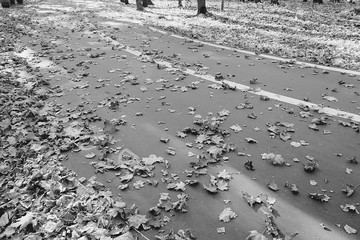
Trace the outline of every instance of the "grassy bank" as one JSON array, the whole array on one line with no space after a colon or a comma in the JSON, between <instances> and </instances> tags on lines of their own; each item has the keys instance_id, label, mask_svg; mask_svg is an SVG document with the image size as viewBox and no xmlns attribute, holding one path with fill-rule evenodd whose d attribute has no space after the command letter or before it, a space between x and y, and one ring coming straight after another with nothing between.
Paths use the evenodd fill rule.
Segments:
<instances>
[{"instance_id":1,"label":"grassy bank","mask_svg":"<svg viewBox=\"0 0 360 240\"><path fill-rule=\"evenodd\" d=\"M263 3L225 2L225 11L220 11L220 2L207 2L208 8L211 15L207 17L203 16L195 16L196 10L196 2L185 2L186 7L181 9L177 7L177 1L155 1L155 5L148 8L143 12L137 12L132 5L123 12L130 18L141 20L147 24L184 35L229 46L290 58L295 58L299 60L356 70L360 70L360 15L356 15L354 9L355 5L347 3L333 3L327 2L322 5L316 5L293 0L291 1L281 1L280 7L271 5L267 1Z\"/></svg>"}]
</instances>

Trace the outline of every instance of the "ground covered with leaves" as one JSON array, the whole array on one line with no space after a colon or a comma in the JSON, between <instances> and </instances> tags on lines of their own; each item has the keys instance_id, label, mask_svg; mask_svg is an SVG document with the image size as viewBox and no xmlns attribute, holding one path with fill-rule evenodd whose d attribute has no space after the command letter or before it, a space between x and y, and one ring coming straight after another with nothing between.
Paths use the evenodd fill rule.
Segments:
<instances>
[{"instance_id":1,"label":"ground covered with leaves","mask_svg":"<svg viewBox=\"0 0 360 240\"><path fill-rule=\"evenodd\" d=\"M113 198L112 193L94 178L90 179L83 185L85 179L78 180L74 172L62 166L61 161L66 159L66 152L76 147L72 137L58 120L57 113L61 108L47 106L47 100L52 91L47 81L23 59L14 55L14 49L20 47L17 39L33 30L27 14L23 13L21 17L14 17L6 12L0 18L0 25L2 30L0 34L1 49L0 58L0 131L1 135L0 142L0 239L113 239L105 236L119 236L114 239L123 240L135 239L129 231L130 227L139 223L136 206L128 206L119 198ZM24 73L33 75L33 77L25 79L21 77ZM89 139L90 133L82 133L86 135L81 141Z\"/></svg>"},{"instance_id":2,"label":"ground covered with leaves","mask_svg":"<svg viewBox=\"0 0 360 240\"><path fill-rule=\"evenodd\" d=\"M131 57L117 51L129 48L115 41L122 33L116 26L103 31L92 11L85 12L81 7L64 17L64 6L52 6L59 8L58 15L48 11L49 19L37 16L43 32L33 26L36 22L25 10L15 18L10 15L0 16L1 31L0 86L0 184L1 188L0 213L0 239L102 239L131 240L136 238L134 232L147 239L140 231L155 229L157 239L172 240L196 239L191 230L164 231L173 216L186 214L194 201L190 197L191 190L204 192L210 198L226 193L233 186L235 173L225 169L211 171L212 167L230 160L229 155L234 154L243 159L250 157L245 148L239 148L229 140L231 135L245 131L247 127L244 123L225 125L236 111L245 111L254 109L250 98L243 103L235 102L232 111L226 109L201 115L196 107L188 106L190 120L185 128L178 128L166 137L155 139L168 149L164 151L170 159L181 154L172 144L178 140L184 141L190 159L183 173L178 173L178 169L170 168L170 161L152 153L142 158L125 154L116 161L108 156L118 154L123 149L115 145L116 141L113 137L124 124L135 130L137 126L133 122L128 123L122 118L110 119L98 112L105 109L116 113L135 102L159 101L160 105L152 103L156 113L169 106L169 115L177 112L170 99L177 92L183 94L191 91L210 90L212 95L221 92L230 95L237 91L236 87L223 81L222 73L214 75L218 82L202 88L200 81L180 82L188 76L182 71L183 66L196 68L200 72L207 70L201 63L182 64L178 62L178 54L166 55L158 50L128 50L127 54L136 55ZM243 190L234 205L228 198L223 200L225 207L218 212L211 211L219 223L233 224L241 213L236 208L240 201L249 209L260 210L264 228L245 232L247 239L294 239L298 234L280 230L274 207L278 200L265 193L255 195ZM161 190L159 198L145 214L132 205L115 195L94 177L88 178L78 178L75 173L62 165L68 158L70 152L82 154L99 178L111 171L112 178L106 179L108 183L120 181L116 189L125 197L131 191L156 187ZM26 49L18 39L28 34L33 39L28 46L40 48L38 55L54 60L59 66L69 64L63 71L76 76L69 78L74 87L68 88L51 85L49 79L25 60L13 53ZM250 172L259 171L262 163L275 168L290 167L295 163L301 162L299 169L311 174L322 168L314 157L307 155L304 159L289 159L268 149L257 158L243 162L244 170ZM310 145L306 140L294 140L295 124L283 121L266 123L263 133L270 138L288 143L295 148ZM139 71L108 67L109 59L119 60L118 65L130 59L144 64L151 64L152 70L174 73L176 77L173 81L162 77L157 79L138 77ZM307 119L309 131L323 130L324 134L332 134L323 126L329 126L332 120L324 116L316 118L312 114L318 111L307 106L300 106L299 117ZM76 43L81 42L74 32L79 32L82 36L100 44L106 43L112 54L100 51L97 47L66 47L67 51L59 50L64 44L55 44L51 36L56 36L57 40L74 38ZM278 192L285 189L296 196L300 193L299 186L291 181L284 186L273 178L265 184L271 191ZM100 76L91 82L86 81L98 62L110 74L118 74L115 82ZM308 192L300 190L311 201L325 203L333 198L326 189ZM77 90L84 102L75 102L74 108L54 103L51 97L68 98ZM127 94L114 94L110 97L99 91L106 88L108 92L114 89L139 89L137 97ZM348 201L340 206L342 211L358 217L358 204ZM358 185L347 184L345 188L337 190L338 194L346 194L347 198L355 196ZM246 146L261 145L261 139L249 134L243 141ZM347 234L357 234L358 229L352 223L339 225ZM358 122L338 121L340 125L359 132ZM196 17L205 24L220 23L219 16L207 18ZM262 117L252 112L240 114L251 121ZM156 7L135 17L139 19L152 16ZM278 108L293 115L294 109L279 105L267 109ZM81 90L92 88L91 102L84 100L87 95ZM355 156L346 160L354 169L358 161ZM231 229L220 226L215 230L219 235ZM135 118L143 118L146 113L146 108L141 112L134 113ZM268 96L259 96L261 103L271 102ZM163 17L154 20L171 22L168 17L161 13ZM168 67L172 64L160 64L164 60L173 61L175 67ZM101 129L100 134L91 128L97 124ZM88 146L96 146L89 151L82 151ZM314 186L319 183L312 179L309 185ZM159 96L159 91L172 94ZM250 84L256 85L256 79L251 79ZM346 174L350 174L353 170L347 167ZM188 18L180 17L186 21L196 22ZM257 126L253 133L262 131ZM49 74L58 70L47 69ZM326 95L328 101L333 101L332 97ZM157 125L163 125L166 121L159 121ZM147 41L142 41L142 46L148 45ZM130 17L130 9L124 17ZM330 228L322 224L324 231ZM183 44L193 44L189 40ZM275 9L279 7L264 6ZM51 9L50 5L43 8ZM94 100L98 95L100 100Z\"/></svg>"},{"instance_id":3,"label":"ground covered with leaves","mask_svg":"<svg viewBox=\"0 0 360 240\"><path fill-rule=\"evenodd\" d=\"M177 2L170 2L156 1L155 6L151 6L142 13L134 13L132 8L124 10L124 14L131 18L139 19L145 23L173 32L207 41L238 48L251 50L260 53L273 55L326 65L356 70L360 70L360 48L359 44L360 28L360 15L356 15L353 4L345 2L340 3L328 2L322 5L315 5L310 2L306 3L294 1L280 1L280 5L272 5L267 1L260 3L230 1L225 3L225 11L220 11L220 2L207 1L210 16L193 16L196 11L196 3L188 1L185 8L177 8Z\"/></svg>"}]
</instances>

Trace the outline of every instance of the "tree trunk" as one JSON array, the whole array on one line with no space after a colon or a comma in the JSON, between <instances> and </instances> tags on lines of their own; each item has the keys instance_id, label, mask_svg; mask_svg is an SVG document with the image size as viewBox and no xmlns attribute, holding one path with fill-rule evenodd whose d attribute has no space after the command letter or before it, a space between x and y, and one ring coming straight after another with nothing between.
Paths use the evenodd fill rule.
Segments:
<instances>
[{"instance_id":1,"label":"tree trunk","mask_svg":"<svg viewBox=\"0 0 360 240\"><path fill-rule=\"evenodd\" d=\"M121 0L121 2L127 4L125 5L129 4L129 1L128 0Z\"/></svg>"},{"instance_id":2,"label":"tree trunk","mask_svg":"<svg viewBox=\"0 0 360 240\"><path fill-rule=\"evenodd\" d=\"M142 0L142 4L144 8L147 7L148 7L148 0Z\"/></svg>"},{"instance_id":3,"label":"tree trunk","mask_svg":"<svg viewBox=\"0 0 360 240\"><path fill-rule=\"evenodd\" d=\"M279 0L271 0L271 4L279 5Z\"/></svg>"},{"instance_id":4,"label":"tree trunk","mask_svg":"<svg viewBox=\"0 0 360 240\"><path fill-rule=\"evenodd\" d=\"M142 0L136 0L136 6L138 11L143 11L144 9L142 4Z\"/></svg>"},{"instance_id":5,"label":"tree trunk","mask_svg":"<svg viewBox=\"0 0 360 240\"><path fill-rule=\"evenodd\" d=\"M147 0L148 5L155 5L151 0Z\"/></svg>"},{"instance_id":6,"label":"tree trunk","mask_svg":"<svg viewBox=\"0 0 360 240\"><path fill-rule=\"evenodd\" d=\"M313 0L313 3L323 4L323 0Z\"/></svg>"},{"instance_id":7,"label":"tree trunk","mask_svg":"<svg viewBox=\"0 0 360 240\"><path fill-rule=\"evenodd\" d=\"M224 1L226 0L221 0L221 11L224 11Z\"/></svg>"},{"instance_id":8,"label":"tree trunk","mask_svg":"<svg viewBox=\"0 0 360 240\"><path fill-rule=\"evenodd\" d=\"M197 6L198 12L197 11L198 16L200 14L205 14L207 13L206 4L206 0L197 0Z\"/></svg>"},{"instance_id":9,"label":"tree trunk","mask_svg":"<svg viewBox=\"0 0 360 240\"><path fill-rule=\"evenodd\" d=\"M181 8L183 7L182 0L178 0L178 7Z\"/></svg>"}]
</instances>

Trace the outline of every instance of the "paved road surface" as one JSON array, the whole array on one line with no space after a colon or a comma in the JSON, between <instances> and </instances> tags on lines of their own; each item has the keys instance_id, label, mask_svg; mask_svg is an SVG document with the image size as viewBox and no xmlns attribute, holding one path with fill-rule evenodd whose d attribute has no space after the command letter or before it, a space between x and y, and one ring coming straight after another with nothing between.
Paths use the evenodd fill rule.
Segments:
<instances>
[{"instance_id":1,"label":"paved road surface","mask_svg":"<svg viewBox=\"0 0 360 240\"><path fill-rule=\"evenodd\" d=\"M324 72L320 69L316 69L244 54L164 34L142 25L127 21L119 11L122 7L118 3L108 2L82 1L56 3L51 1L25 5L23 10L11 9L16 14L26 11L32 14L37 29L21 40L28 49L19 55L28 58L30 63L39 65L39 73L46 77L60 94L50 99L52 103L63 105L64 113L72 114L77 121L82 121L74 115L93 109L95 115L108 120L119 118L126 120L128 124L119 127L119 131L110 134L118 141L111 148L123 149L140 157L146 157L152 154L163 157L170 162L169 172L180 177L175 182L187 180L184 170L193 170L188 164L197 161L196 155L206 155L207 145L202 149L187 147L186 142L196 145L194 136L179 138L176 133L187 127L196 127L192 122L200 117L211 121L221 110L229 110L221 128L232 134L223 141L235 143L236 150L227 154L228 159L208 167L208 172L214 175L225 169L232 174L228 190L217 194L209 194L203 189L202 184L194 187L186 186L186 191L190 196L188 212L175 214L166 229L191 229L199 239L245 239L251 229L261 232L265 229L263 208L251 208L242 197L243 190L255 196L264 193L277 199L274 206L277 225L286 236L298 231L297 239L356 239L358 235L352 236L345 233L343 226L347 224L359 230L360 222L359 215L343 212L339 205L359 203L359 192L347 198L341 191L347 184L360 185L359 164L352 164L346 159L359 155L360 142L355 120L352 124L353 128L340 125L339 121L350 123L348 116L352 115L354 120L360 119L359 75L345 74L335 71ZM161 181L164 165L157 165L154 178L161 182L156 187L146 185L138 191L132 188L124 191L118 189L120 179L111 171L97 175L98 179L129 203L135 203L144 214L157 203L161 192L170 192L172 199L176 199L177 192L166 190L166 184ZM83 157L89 153L100 154L95 147L87 146L77 153L72 153L64 164L72 168L81 176L92 177L96 171L89 163L93 161ZM305 99L316 105L321 104L331 116L325 118L326 125L317 125L318 132L308 127L313 119L327 116L311 110L312 117L303 118L297 103ZM281 154L288 166L275 166L261 159L263 153ZM288 128L291 139L281 140L278 136L272 139L268 127L277 123L284 123L277 126L280 132ZM239 216L228 223L219 222L219 214L228 206ZM214 80L214 76L220 73L230 86L238 86L239 90L219 89L221 82ZM305 173L303 166L312 156L319 167L314 173ZM318 202L307 197L310 192L331 195L329 202ZM300 195L294 195L284 186L286 182L300 186ZM89 124L95 132L101 132L103 125L101 121ZM265 186L270 181L276 182L281 190L275 192ZM122 81L128 75L136 76L138 85ZM246 170L244 163L249 160L253 161L255 171ZM304 141L309 144L295 148L289 143ZM119 107L114 110L108 107L110 102L120 101ZM209 183L209 174L198 178L201 183ZM165 153L170 146L177 152L174 156ZM230 127L237 124L243 129L236 133ZM226 234L218 234L216 229L225 226ZM119 150L110 156L116 162L119 158ZM150 238L155 235L156 231L148 231L143 233ZM252 105L253 109L237 109L245 104ZM258 143L247 143L246 138L253 138ZM159 142L161 138L170 138L168 143ZM270 96L268 101L262 100L261 95ZM323 230L321 223L325 224L331 231ZM352 169L351 174L346 173L346 169ZM232 200L227 205L223 200ZM311 180L317 183L311 186ZM130 185L140 178L135 178ZM345 114L339 117L333 115Z\"/></svg>"}]
</instances>

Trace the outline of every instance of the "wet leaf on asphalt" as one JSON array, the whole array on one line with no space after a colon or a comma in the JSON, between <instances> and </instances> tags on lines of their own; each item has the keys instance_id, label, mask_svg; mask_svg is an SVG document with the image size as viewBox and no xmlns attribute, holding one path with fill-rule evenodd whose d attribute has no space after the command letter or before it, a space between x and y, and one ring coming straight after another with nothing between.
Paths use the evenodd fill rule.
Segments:
<instances>
[{"instance_id":1,"label":"wet leaf on asphalt","mask_svg":"<svg viewBox=\"0 0 360 240\"><path fill-rule=\"evenodd\" d=\"M230 173L225 169L223 171L219 172L217 176L219 179L230 180L232 178Z\"/></svg>"},{"instance_id":2,"label":"wet leaf on asphalt","mask_svg":"<svg viewBox=\"0 0 360 240\"><path fill-rule=\"evenodd\" d=\"M245 138L246 142L251 144L255 144L259 142L258 141L252 138Z\"/></svg>"},{"instance_id":3,"label":"wet leaf on asphalt","mask_svg":"<svg viewBox=\"0 0 360 240\"><path fill-rule=\"evenodd\" d=\"M92 153L87 154L86 153L85 158L90 159L91 159L95 158L96 154L92 152Z\"/></svg>"},{"instance_id":4,"label":"wet leaf on asphalt","mask_svg":"<svg viewBox=\"0 0 360 240\"><path fill-rule=\"evenodd\" d=\"M309 197L314 200L317 201L324 202L328 202L330 200L330 196L326 195L327 194L317 193L309 193Z\"/></svg>"},{"instance_id":5,"label":"wet leaf on asphalt","mask_svg":"<svg viewBox=\"0 0 360 240\"><path fill-rule=\"evenodd\" d=\"M223 191L225 191L229 189L229 184L224 180L219 180L216 185L218 189L218 190Z\"/></svg>"},{"instance_id":6,"label":"wet leaf on asphalt","mask_svg":"<svg viewBox=\"0 0 360 240\"><path fill-rule=\"evenodd\" d=\"M141 226L147 223L148 221L148 220L145 215L142 215L138 214L136 215L130 216L128 220L129 224L130 227L134 227L135 229L139 229L140 227Z\"/></svg>"},{"instance_id":7,"label":"wet leaf on asphalt","mask_svg":"<svg viewBox=\"0 0 360 240\"><path fill-rule=\"evenodd\" d=\"M268 238L264 236L264 235L260 233L256 230L252 230L251 232L250 230L250 234L251 235L247 236L246 240L268 240Z\"/></svg>"},{"instance_id":8,"label":"wet leaf on asphalt","mask_svg":"<svg viewBox=\"0 0 360 240\"><path fill-rule=\"evenodd\" d=\"M226 208L220 213L219 218L219 220L225 222L230 222L230 220L236 218L237 216L237 215L234 211L233 212L231 208Z\"/></svg>"},{"instance_id":9,"label":"wet leaf on asphalt","mask_svg":"<svg viewBox=\"0 0 360 240\"><path fill-rule=\"evenodd\" d=\"M242 195L243 197L247 202L250 206L251 207L255 206L254 205L254 204L258 203L256 204L260 204L262 203L262 199L260 197L256 197L256 198L248 193L246 192L242 192Z\"/></svg>"},{"instance_id":10,"label":"wet leaf on asphalt","mask_svg":"<svg viewBox=\"0 0 360 240\"><path fill-rule=\"evenodd\" d=\"M235 133L240 132L238 131L242 131L242 128L237 124L232 126L231 125L230 129L234 130Z\"/></svg>"},{"instance_id":11,"label":"wet leaf on asphalt","mask_svg":"<svg viewBox=\"0 0 360 240\"><path fill-rule=\"evenodd\" d=\"M221 234L225 234L225 227L219 227L221 228L217 228L217 233Z\"/></svg>"},{"instance_id":12,"label":"wet leaf on asphalt","mask_svg":"<svg viewBox=\"0 0 360 240\"><path fill-rule=\"evenodd\" d=\"M263 160L267 160L272 164L276 166L280 166L285 164L285 161L280 154L268 153L264 153L262 154L261 155Z\"/></svg>"},{"instance_id":13,"label":"wet leaf on asphalt","mask_svg":"<svg viewBox=\"0 0 360 240\"><path fill-rule=\"evenodd\" d=\"M251 160L247 160L249 161L245 162L244 167L245 165L245 168L252 171L255 170L253 163Z\"/></svg>"},{"instance_id":14,"label":"wet leaf on asphalt","mask_svg":"<svg viewBox=\"0 0 360 240\"><path fill-rule=\"evenodd\" d=\"M357 232L358 231L354 228L353 228L346 224L344 227L344 230L349 234L356 234Z\"/></svg>"},{"instance_id":15,"label":"wet leaf on asphalt","mask_svg":"<svg viewBox=\"0 0 360 240\"><path fill-rule=\"evenodd\" d=\"M358 186L359 188L360 184L356 186L350 184L346 184L346 188L345 189L341 189L343 190L341 191L345 193L347 197L351 197L354 193Z\"/></svg>"},{"instance_id":16,"label":"wet leaf on asphalt","mask_svg":"<svg viewBox=\"0 0 360 240\"><path fill-rule=\"evenodd\" d=\"M218 193L218 189L217 186L211 183L207 185L205 184L203 184L203 188L210 193Z\"/></svg>"},{"instance_id":17,"label":"wet leaf on asphalt","mask_svg":"<svg viewBox=\"0 0 360 240\"><path fill-rule=\"evenodd\" d=\"M299 194L299 189L297 185L295 184L288 184L286 181L285 187L288 187L292 193L296 195Z\"/></svg>"},{"instance_id":18,"label":"wet leaf on asphalt","mask_svg":"<svg viewBox=\"0 0 360 240\"><path fill-rule=\"evenodd\" d=\"M276 191L280 190L278 186L275 182L276 181L272 180L267 183L268 188L272 190L272 191Z\"/></svg>"},{"instance_id":19,"label":"wet leaf on asphalt","mask_svg":"<svg viewBox=\"0 0 360 240\"><path fill-rule=\"evenodd\" d=\"M142 161L145 165L153 165L155 163L160 163L164 162L164 158L162 157L158 157L154 154L150 154L149 157L142 158L141 162Z\"/></svg>"},{"instance_id":20,"label":"wet leaf on asphalt","mask_svg":"<svg viewBox=\"0 0 360 240\"><path fill-rule=\"evenodd\" d=\"M345 212L353 212L357 214L360 214L360 213L355 205L356 204L347 204L343 205L340 205L340 208Z\"/></svg>"}]
</instances>

